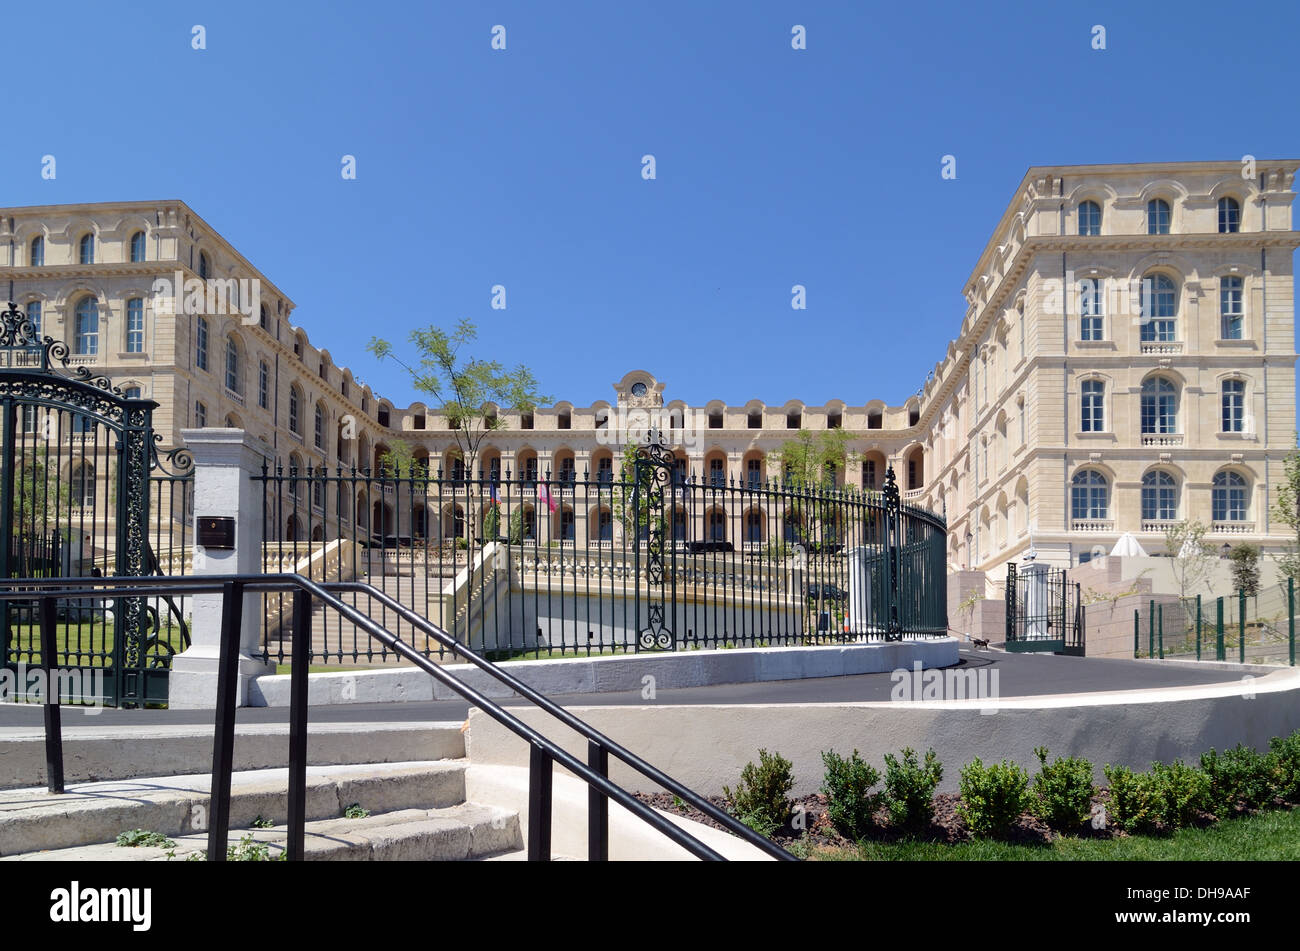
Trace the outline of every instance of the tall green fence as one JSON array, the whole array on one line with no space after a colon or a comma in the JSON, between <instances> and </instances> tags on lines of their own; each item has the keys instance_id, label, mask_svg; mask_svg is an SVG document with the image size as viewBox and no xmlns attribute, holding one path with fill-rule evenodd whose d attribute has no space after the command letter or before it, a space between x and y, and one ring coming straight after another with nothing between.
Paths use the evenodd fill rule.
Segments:
<instances>
[{"instance_id":1,"label":"tall green fence","mask_svg":"<svg viewBox=\"0 0 1300 951\"><path fill-rule=\"evenodd\" d=\"M1198 595L1180 602L1177 598L1150 599L1145 607L1134 611L1134 658L1219 661L1296 666L1296 579L1287 578L1284 582L1260 587L1254 594L1241 590L1223 595Z\"/></svg>"}]
</instances>

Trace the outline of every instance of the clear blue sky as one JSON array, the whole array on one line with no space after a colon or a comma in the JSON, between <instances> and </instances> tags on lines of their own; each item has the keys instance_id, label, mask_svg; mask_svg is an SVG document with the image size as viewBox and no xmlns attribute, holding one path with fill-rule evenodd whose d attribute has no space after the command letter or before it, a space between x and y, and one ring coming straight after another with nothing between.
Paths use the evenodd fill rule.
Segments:
<instances>
[{"instance_id":1,"label":"clear blue sky","mask_svg":"<svg viewBox=\"0 0 1300 951\"><path fill-rule=\"evenodd\" d=\"M6 4L3 26L7 64L0 205L182 198L296 301L295 317L315 342L400 406L416 395L392 364L381 367L362 349L373 332L402 343L412 327L470 318L480 326L478 353L533 367L545 393L580 405L612 396L611 383L635 367L667 380L669 398L861 403L878 397L896 405L917 389L960 325L963 284L1025 170L1032 165L1300 157L1295 105L1297 6L1283 3L1244 13L1206 2L931 4L696 2L204 3L174 2ZM808 310L791 310L790 287L806 285ZM957 180L939 177L942 155L957 156ZM1090 49L1092 25L1107 27L1107 50ZM807 50L791 50L792 25L807 27ZM507 310L490 309L492 285L506 286ZM57 180L39 177L45 153L57 156ZM357 180L340 177L342 155L356 155ZM641 179L643 154L656 156L657 180ZM506 51L491 50L491 28L506 26ZM192 25L205 26L207 50L191 49Z\"/></svg>"}]
</instances>

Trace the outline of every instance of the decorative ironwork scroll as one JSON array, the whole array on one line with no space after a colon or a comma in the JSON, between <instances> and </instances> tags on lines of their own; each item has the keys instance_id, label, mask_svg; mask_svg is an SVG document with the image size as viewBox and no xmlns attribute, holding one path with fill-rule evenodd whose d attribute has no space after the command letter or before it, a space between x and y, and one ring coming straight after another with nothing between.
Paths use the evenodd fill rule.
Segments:
<instances>
[{"instance_id":1,"label":"decorative ironwork scroll","mask_svg":"<svg viewBox=\"0 0 1300 951\"><path fill-rule=\"evenodd\" d=\"M676 636L667 616L665 592L666 574L664 560L666 536L664 513L664 493L671 480L675 461L660 432L652 428L646 431L644 444L637 447L635 455L635 480L633 488L633 516L636 534L635 549L637 647L639 651L669 651L675 649ZM644 612L640 594L642 534L645 530L646 563L644 576L646 589Z\"/></svg>"}]
</instances>

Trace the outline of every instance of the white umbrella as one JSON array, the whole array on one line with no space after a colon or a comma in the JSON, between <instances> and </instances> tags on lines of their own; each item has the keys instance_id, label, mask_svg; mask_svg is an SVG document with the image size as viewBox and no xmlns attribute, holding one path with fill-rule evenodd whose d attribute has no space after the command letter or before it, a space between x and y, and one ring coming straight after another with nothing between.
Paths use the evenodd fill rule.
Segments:
<instances>
[{"instance_id":1,"label":"white umbrella","mask_svg":"<svg viewBox=\"0 0 1300 951\"><path fill-rule=\"evenodd\" d=\"M1125 532L1119 539L1114 547L1110 552L1110 556L1131 557L1141 557L1147 554L1131 532Z\"/></svg>"}]
</instances>

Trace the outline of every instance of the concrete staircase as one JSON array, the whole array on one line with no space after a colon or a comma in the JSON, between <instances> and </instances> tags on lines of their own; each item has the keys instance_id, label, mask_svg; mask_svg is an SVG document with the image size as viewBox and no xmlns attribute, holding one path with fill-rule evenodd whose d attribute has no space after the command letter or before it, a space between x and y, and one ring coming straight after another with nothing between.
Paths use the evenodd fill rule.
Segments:
<instances>
[{"instance_id":1,"label":"concrete staircase","mask_svg":"<svg viewBox=\"0 0 1300 951\"><path fill-rule=\"evenodd\" d=\"M466 760L455 760L308 767L306 857L310 860L455 860L516 859L524 857L519 813L466 801ZM58 797L41 788L9 790L0 795L0 861L183 861L206 850L211 778L204 774L74 784ZM276 860L284 852L288 809L288 769L274 768L238 772L233 775L229 844L246 855L254 843L265 843L265 857ZM119 833L137 829L160 833L173 841L174 847L127 847L115 845ZM344 812L355 803L370 813L364 818L346 818Z\"/></svg>"},{"instance_id":2,"label":"concrete staircase","mask_svg":"<svg viewBox=\"0 0 1300 951\"><path fill-rule=\"evenodd\" d=\"M330 655L332 665L342 653L342 666L388 666L405 662L391 654L382 657L380 644L333 611L317 604L311 616L311 632L314 657ZM451 578L419 570L401 575L360 573L356 580L372 585L434 623L442 623L442 590ZM394 612L360 595L345 594L341 597L347 604L355 606L398 637L420 649L424 648L426 637ZM274 653L282 643L286 662L289 658L291 638L287 625L270 642L270 648ZM289 615L289 597L285 595L284 614ZM432 644L433 658L437 661L436 644ZM448 653L446 662L454 662Z\"/></svg>"}]
</instances>

